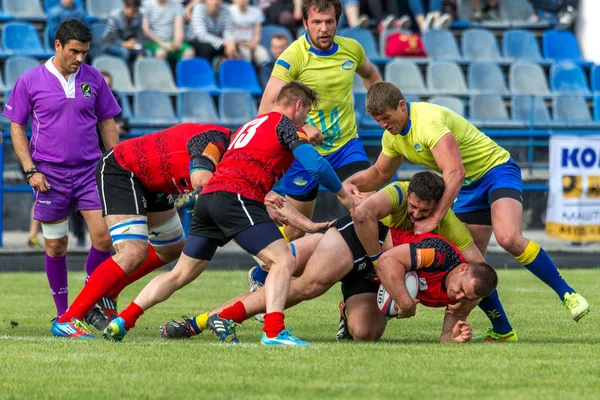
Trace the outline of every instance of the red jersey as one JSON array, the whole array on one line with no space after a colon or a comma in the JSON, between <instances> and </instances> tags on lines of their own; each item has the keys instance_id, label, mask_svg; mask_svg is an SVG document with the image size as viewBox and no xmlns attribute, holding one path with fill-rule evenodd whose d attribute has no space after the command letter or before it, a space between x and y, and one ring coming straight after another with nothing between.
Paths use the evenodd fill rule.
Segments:
<instances>
[{"instance_id":1,"label":"red jersey","mask_svg":"<svg viewBox=\"0 0 600 400\"><path fill-rule=\"evenodd\" d=\"M440 235L429 233L417 235L410 231L401 230L396 228L390 228L392 239L394 246L410 243L412 269L416 272L419 278L419 289L417 297L423 305L430 307L444 307L457 302L448 297L445 285L447 274L460 264L467 262L457 248Z\"/></svg>"},{"instance_id":2,"label":"red jersey","mask_svg":"<svg viewBox=\"0 0 600 400\"><path fill-rule=\"evenodd\" d=\"M193 157L205 156L217 163L228 146L228 140L231 134L229 129L216 125L187 123L178 125L162 131L123 141L113 148L115 159L122 168L133 173L146 189L153 193L178 194L193 190L190 177L190 162Z\"/></svg>"},{"instance_id":3,"label":"red jersey","mask_svg":"<svg viewBox=\"0 0 600 400\"><path fill-rule=\"evenodd\" d=\"M266 195L289 168L294 160L293 150L300 145L308 142L308 136L286 116L276 111L259 116L238 129L231 139L229 147L201 194L205 194L220 191L235 193L246 198L257 201L262 203Z\"/></svg>"}]
</instances>

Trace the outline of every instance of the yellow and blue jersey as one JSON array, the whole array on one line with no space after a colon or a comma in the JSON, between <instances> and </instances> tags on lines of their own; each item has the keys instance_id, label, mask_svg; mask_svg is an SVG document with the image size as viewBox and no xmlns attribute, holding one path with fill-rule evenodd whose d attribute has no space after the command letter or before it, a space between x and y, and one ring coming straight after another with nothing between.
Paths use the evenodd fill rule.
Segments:
<instances>
[{"instance_id":1,"label":"yellow and blue jersey","mask_svg":"<svg viewBox=\"0 0 600 400\"><path fill-rule=\"evenodd\" d=\"M467 186L479 179L494 167L506 163L510 157L510 153L492 140L461 116L444 107L422 102L407 103L408 107L409 120L406 128L399 134L393 135L386 130L383 135L382 144L382 152L389 157L404 156L413 163L426 166L438 172L442 172L438 166L432 154L431 150L444 135L450 133L454 136L458 144L466 174L463 186Z\"/></svg>"},{"instance_id":2,"label":"yellow and blue jersey","mask_svg":"<svg viewBox=\"0 0 600 400\"><path fill-rule=\"evenodd\" d=\"M391 206L391 213L380 221L386 226L405 230L412 231L414 227L407 214L408 181L398 181L387 185L382 190L388 195ZM443 237L462 251L469 247L473 242L472 237L465 225L458 219L452 210L448 211L433 232Z\"/></svg>"},{"instance_id":3,"label":"yellow and blue jersey","mask_svg":"<svg viewBox=\"0 0 600 400\"><path fill-rule=\"evenodd\" d=\"M307 122L317 127L323 133L325 140L317 149L321 155L328 155L334 153L351 139L358 137L353 102L352 88L356 69L362 65L366 58L364 50L356 40L335 35L333 49L326 51L318 50L311 46L306 33L290 45L281 55L276 62L273 70L272 75L286 82L297 80L302 82L318 93L320 100L318 109L313 109L308 115Z\"/></svg>"}]
</instances>

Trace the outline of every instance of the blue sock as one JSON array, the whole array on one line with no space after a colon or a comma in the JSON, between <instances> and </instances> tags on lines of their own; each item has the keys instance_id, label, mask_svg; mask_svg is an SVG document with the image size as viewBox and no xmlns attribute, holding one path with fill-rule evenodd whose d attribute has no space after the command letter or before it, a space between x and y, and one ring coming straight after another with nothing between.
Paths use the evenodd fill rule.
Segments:
<instances>
[{"instance_id":1,"label":"blue sock","mask_svg":"<svg viewBox=\"0 0 600 400\"><path fill-rule=\"evenodd\" d=\"M539 245L532 241L531 240L523 254L515 258L528 269L528 270L554 290L561 300L564 300L565 293L572 293L576 291L569 286L560 274L555 264L543 249Z\"/></svg>"},{"instance_id":2,"label":"blue sock","mask_svg":"<svg viewBox=\"0 0 600 400\"><path fill-rule=\"evenodd\" d=\"M511 331L512 327L507 317L499 298L497 290L493 290L495 291L489 296L480 300L479 306L490 320L494 332L498 334L505 334Z\"/></svg>"},{"instance_id":3,"label":"blue sock","mask_svg":"<svg viewBox=\"0 0 600 400\"><path fill-rule=\"evenodd\" d=\"M258 266L254 271L252 276L254 280L264 285L268 274L268 271L264 270L261 266Z\"/></svg>"}]
</instances>

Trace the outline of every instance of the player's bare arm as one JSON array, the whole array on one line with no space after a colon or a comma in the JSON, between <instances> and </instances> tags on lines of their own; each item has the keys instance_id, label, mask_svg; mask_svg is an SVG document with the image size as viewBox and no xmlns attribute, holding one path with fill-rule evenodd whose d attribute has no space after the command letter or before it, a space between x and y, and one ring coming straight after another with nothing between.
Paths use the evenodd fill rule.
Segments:
<instances>
[{"instance_id":1,"label":"player's bare arm","mask_svg":"<svg viewBox=\"0 0 600 400\"><path fill-rule=\"evenodd\" d=\"M404 156L390 157L382 153L381 152L375 164L364 171L358 172L346 180L348 182L354 185L362 192L368 192L376 190L390 181L402 163Z\"/></svg>"},{"instance_id":2,"label":"player's bare arm","mask_svg":"<svg viewBox=\"0 0 600 400\"><path fill-rule=\"evenodd\" d=\"M445 343L465 343L472 339L472 330L470 326L466 321L468 316L477 303L469 302L459 302L458 303L447 307L445 312L442 329L442 332L440 336L440 342Z\"/></svg>"},{"instance_id":3,"label":"player's bare arm","mask_svg":"<svg viewBox=\"0 0 600 400\"><path fill-rule=\"evenodd\" d=\"M117 126L113 117L106 119L99 122L99 126L103 143L107 151L111 149L118 144L119 140L119 136Z\"/></svg>"},{"instance_id":4,"label":"player's bare arm","mask_svg":"<svg viewBox=\"0 0 600 400\"><path fill-rule=\"evenodd\" d=\"M13 142L13 146L16 154L24 170L29 176L28 182L32 188L43 192L49 190L50 186L42 172L32 170L35 166L29 150L29 141L26 135L25 126L12 122L11 123L11 138Z\"/></svg>"},{"instance_id":5,"label":"player's bare arm","mask_svg":"<svg viewBox=\"0 0 600 400\"><path fill-rule=\"evenodd\" d=\"M377 275L390 295L397 302L399 309L397 318L410 318L416 314L416 306L420 300L412 299L405 285L405 278L406 272L410 271L412 264L410 250L410 246L406 244L392 248L381 255L376 265L376 269Z\"/></svg>"},{"instance_id":6,"label":"player's bare arm","mask_svg":"<svg viewBox=\"0 0 600 400\"><path fill-rule=\"evenodd\" d=\"M366 57L364 61L359 68L357 68L356 72L361 78L365 87L367 89L374 83L382 81L382 78L377 70Z\"/></svg>"},{"instance_id":7,"label":"player's bare arm","mask_svg":"<svg viewBox=\"0 0 600 400\"><path fill-rule=\"evenodd\" d=\"M271 76L265 88L258 111L258 115L261 115L270 112L273 108L275 104L275 100L281 89L287 82L286 82L279 78L274 76Z\"/></svg>"},{"instance_id":8,"label":"player's bare arm","mask_svg":"<svg viewBox=\"0 0 600 400\"><path fill-rule=\"evenodd\" d=\"M379 243L378 235L379 231L378 226L378 221L391 213L391 205L389 197L385 191L381 191L371 196L356 208L353 218L355 230L367 254L371 257L376 255L382 252L382 247Z\"/></svg>"},{"instance_id":9,"label":"player's bare arm","mask_svg":"<svg viewBox=\"0 0 600 400\"><path fill-rule=\"evenodd\" d=\"M441 171L445 186L444 194L438 203L432 215L427 219L415 222L414 231L417 234L429 232L436 228L439 223L453 204L462 186L466 173L458 144L451 132L447 132L435 145L431 150L433 156L437 164Z\"/></svg>"},{"instance_id":10,"label":"player's bare arm","mask_svg":"<svg viewBox=\"0 0 600 400\"><path fill-rule=\"evenodd\" d=\"M467 261L467 262L471 263L476 262L485 262L485 261L484 257L483 257L475 244L476 243L471 243L466 249L462 250L461 251L462 254Z\"/></svg>"}]
</instances>

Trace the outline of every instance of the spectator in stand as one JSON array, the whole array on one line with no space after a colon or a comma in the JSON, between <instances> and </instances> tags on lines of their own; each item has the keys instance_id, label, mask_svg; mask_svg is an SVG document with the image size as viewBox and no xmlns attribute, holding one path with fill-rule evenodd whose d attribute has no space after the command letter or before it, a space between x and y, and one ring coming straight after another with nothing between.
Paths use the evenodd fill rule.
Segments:
<instances>
[{"instance_id":1,"label":"spectator in stand","mask_svg":"<svg viewBox=\"0 0 600 400\"><path fill-rule=\"evenodd\" d=\"M84 10L76 7L75 0L60 0L60 3L51 8L48 12L47 23L49 30L49 37L53 38L60 23L69 19L76 19L85 23L87 20L87 16Z\"/></svg>"},{"instance_id":2,"label":"spectator in stand","mask_svg":"<svg viewBox=\"0 0 600 400\"><path fill-rule=\"evenodd\" d=\"M116 9L111 12L108 17L107 26L103 39L103 44L105 47L105 53L118 57L123 58L126 62L131 63L137 59L142 58L147 54L143 47L144 35L142 24L142 16L140 12L141 0L124 0L124 5L122 9Z\"/></svg>"},{"instance_id":3,"label":"spectator in stand","mask_svg":"<svg viewBox=\"0 0 600 400\"><path fill-rule=\"evenodd\" d=\"M253 63L258 67L270 60L270 56L266 48L260 44L262 29L262 22L264 18L261 10L257 7L248 5L249 0L234 0L229 9L233 23L233 39L236 43L237 49L242 58Z\"/></svg>"},{"instance_id":4,"label":"spectator in stand","mask_svg":"<svg viewBox=\"0 0 600 400\"><path fill-rule=\"evenodd\" d=\"M366 6L374 20L379 21L378 28L378 32L381 33L386 30L394 28L409 29L411 24L410 17L405 15L400 18L396 18L400 13L398 5L399 0L387 0L383 1L379 0L366 0ZM346 0L344 7L348 2Z\"/></svg>"},{"instance_id":5,"label":"spectator in stand","mask_svg":"<svg viewBox=\"0 0 600 400\"><path fill-rule=\"evenodd\" d=\"M473 9L472 20L477 21L499 21L499 17L498 6L500 0L472 0L471 4ZM483 8L482 3L484 3Z\"/></svg>"},{"instance_id":6,"label":"spectator in stand","mask_svg":"<svg viewBox=\"0 0 600 400\"><path fill-rule=\"evenodd\" d=\"M530 0L530 2L535 11L537 18L543 21L548 21L559 29L571 29L574 23L578 13L577 11L579 7L579 0Z\"/></svg>"},{"instance_id":7,"label":"spectator in stand","mask_svg":"<svg viewBox=\"0 0 600 400\"><path fill-rule=\"evenodd\" d=\"M204 1L202 0L177 0L184 8L184 17L185 23L189 23L191 20L191 14L194 7L196 5Z\"/></svg>"},{"instance_id":8,"label":"spectator in stand","mask_svg":"<svg viewBox=\"0 0 600 400\"><path fill-rule=\"evenodd\" d=\"M145 47L157 58L164 60L168 58L174 60L186 59L193 58L195 54L194 50L190 44L184 42L185 33L184 30L184 8L174 0L146 0L143 5L142 13L143 17L142 27L146 38Z\"/></svg>"},{"instance_id":9,"label":"spectator in stand","mask_svg":"<svg viewBox=\"0 0 600 400\"><path fill-rule=\"evenodd\" d=\"M262 66L260 70L260 79L262 87L265 88L267 83L269 80L276 61L283 52L290 44L286 35L282 34L273 34L270 40L270 54L273 58L269 61L265 62Z\"/></svg>"},{"instance_id":10,"label":"spectator in stand","mask_svg":"<svg viewBox=\"0 0 600 400\"><path fill-rule=\"evenodd\" d=\"M301 0L258 0L258 5L265 17L264 24L280 25L286 27L293 33L301 26L302 22Z\"/></svg>"},{"instance_id":11,"label":"spectator in stand","mask_svg":"<svg viewBox=\"0 0 600 400\"><path fill-rule=\"evenodd\" d=\"M207 59L212 62L215 57L240 58L233 38L233 24L228 5L222 5L222 0L204 0L204 3L197 4L193 9L190 23L192 44L198 57Z\"/></svg>"},{"instance_id":12,"label":"spectator in stand","mask_svg":"<svg viewBox=\"0 0 600 400\"><path fill-rule=\"evenodd\" d=\"M360 14L360 0L343 0L341 1L344 11L344 15L347 21L349 27L353 27L368 28L369 22L369 17L364 14Z\"/></svg>"},{"instance_id":13,"label":"spectator in stand","mask_svg":"<svg viewBox=\"0 0 600 400\"><path fill-rule=\"evenodd\" d=\"M425 14L424 9L424 0L408 0L408 4L420 30L422 33L430 29L448 29L452 21L452 17L448 14L444 13L444 14L441 13L442 7L442 0L429 0L428 14ZM473 3L474 3L479 0L474 0Z\"/></svg>"},{"instance_id":14,"label":"spectator in stand","mask_svg":"<svg viewBox=\"0 0 600 400\"><path fill-rule=\"evenodd\" d=\"M113 90L112 77L110 73L106 71L101 71L101 74L111 91L114 97L121 108L121 112L113 117L116 125L119 136L129 133L128 119L123 118L123 103L124 99L122 98L120 93ZM99 137L100 148L103 154L105 151L101 138L101 131L99 130L99 126L97 126L97 130Z\"/></svg>"}]
</instances>

